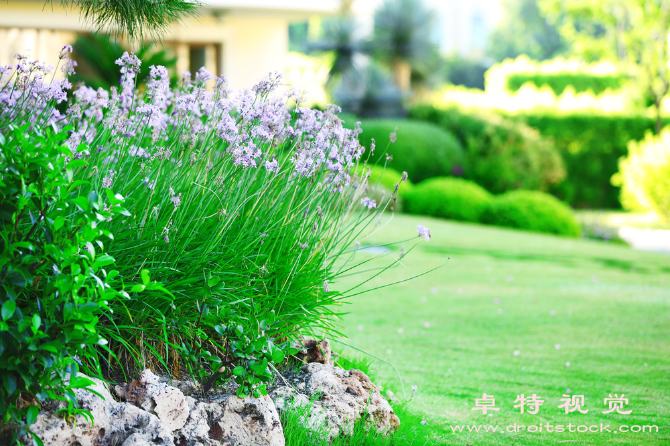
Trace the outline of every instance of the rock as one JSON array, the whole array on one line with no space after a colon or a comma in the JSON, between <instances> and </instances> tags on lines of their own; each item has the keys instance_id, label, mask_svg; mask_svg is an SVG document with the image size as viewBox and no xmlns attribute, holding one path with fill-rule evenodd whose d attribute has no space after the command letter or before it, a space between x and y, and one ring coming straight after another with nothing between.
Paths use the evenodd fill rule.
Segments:
<instances>
[{"instance_id":1,"label":"rock","mask_svg":"<svg viewBox=\"0 0 670 446\"><path fill-rule=\"evenodd\" d=\"M251 396L241 399L234 395L226 395L214 401L204 402L183 394L179 389L167 385L149 370L144 370L136 381L116 387L117 394L127 402L115 401L104 383L92 378L96 385L91 388L103 398L87 390L74 389L81 409L89 410L94 418L94 425L90 425L84 417L78 415L71 424L58 415L42 411L31 428L43 441L46 446L236 446L285 446L283 430L273 401L267 396L256 398Z\"/></svg>"},{"instance_id":2,"label":"rock","mask_svg":"<svg viewBox=\"0 0 670 446\"><path fill-rule=\"evenodd\" d=\"M331 347L329 341L326 339L319 341L312 339L304 339L300 341L304 348L294 356L305 363L316 363L333 365Z\"/></svg>"},{"instance_id":3,"label":"rock","mask_svg":"<svg viewBox=\"0 0 670 446\"><path fill-rule=\"evenodd\" d=\"M257 398L250 396L241 399L233 394L213 403L198 402L192 411L186 424L179 433L177 441L177 446L244 446L248 445L261 446L284 446L285 442L282 428L278 414L272 400L267 396Z\"/></svg>"},{"instance_id":4,"label":"rock","mask_svg":"<svg viewBox=\"0 0 670 446\"><path fill-rule=\"evenodd\" d=\"M130 404L115 402L104 383L94 378L89 378L96 382L92 389L104 397L102 398L87 390L75 388L74 392L79 402L79 407L90 411L95 420L92 426L83 416L75 416L75 423L68 423L62 417L42 411L31 428L43 441L46 446L78 445L85 446L151 445L174 446L172 431L168 425L152 414Z\"/></svg>"},{"instance_id":5,"label":"rock","mask_svg":"<svg viewBox=\"0 0 670 446\"><path fill-rule=\"evenodd\" d=\"M140 375L138 379L133 381L129 384L120 385L115 387L115 391L119 397L138 406L146 411L153 413L160 419L165 422L172 431L180 429L184 426L189 416L190 410L185 397L181 390L161 382L158 376L154 375L149 369L145 369Z\"/></svg>"},{"instance_id":6,"label":"rock","mask_svg":"<svg viewBox=\"0 0 670 446\"><path fill-rule=\"evenodd\" d=\"M351 434L355 422L362 417L374 422L378 432L386 434L397 429L400 423L392 408L381 394L378 387L374 385L364 373L356 369L347 371L340 368L318 363L311 363L304 366L300 373L305 385L305 395L298 394L294 389L284 386L273 389L271 396L278 407L286 408L286 403L303 405L305 401L320 395L312 404L308 422L308 426L316 428L321 425L325 425L329 436L329 440L341 434Z\"/></svg>"}]
</instances>

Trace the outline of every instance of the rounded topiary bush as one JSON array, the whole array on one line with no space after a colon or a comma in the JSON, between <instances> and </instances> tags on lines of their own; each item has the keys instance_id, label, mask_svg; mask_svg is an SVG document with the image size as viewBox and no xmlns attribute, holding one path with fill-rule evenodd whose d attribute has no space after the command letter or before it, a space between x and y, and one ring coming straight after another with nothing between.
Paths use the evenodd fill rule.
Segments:
<instances>
[{"instance_id":1,"label":"rounded topiary bush","mask_svg":"<svg viewBox=\"0 0 670 446\"><path fill-rule=\"evenodd\" d=\"M565 168L560 153L551 139L543 138L538 131L521 122L504 118L492 113L467 111L457 108L441 109L425 105L413 108L410 114L411 118L434 123L454 135L463 147L465 159L463 178L474 181L491 192L496 194L518 189L537 190L545 191L560 183L566 176Z\"/></svg>"},{"instance_id":2,"label":"rounded topiary bush","mask_svg":"<svg viewBox=\"0 0 670 446\"><path fill-rule=\"evenodd\" d=\"M405 211L409 213L473 222L479 221L481 214L493 199L491 194L475 183L463 179L442 177L427 180L415 186L410 190L403 194L404 206Z\"/></svg>"},{"instance_id":3,"label":"rounded topiary bush","mask_svg":"<svg viewBox=\"0 0 670 446\"><path fill-rule=\"evenodd\" d=\"M389 119L363 120L362 126L363 131L359 137L361 144L369 149L373 137L376 145L374 160L385 153L394 156L389 165L398 171L407 171L411 180L415 182L419 182L427 178L452 175L455 171L459 171L463 162L463 151L460 144L452 134L431 123L408 120ZM389 145L389 134L396 132L396 142ZM356 124L347 122L347 126Z\"/></svg>"},{"instance_id":4,"label":"rounded topiary bush","mask_svg":"<svg viewBox=\"0 0 670 446\"><path fill-rule=\"evenodd\" d=\"M520 190L506 193L497 197L490 202L482 214L480 219L481 223L547 233L570 236L580 236L581 228L572 211L568 206L551 195L541 192Z\"/></svg>"}]
</instances>

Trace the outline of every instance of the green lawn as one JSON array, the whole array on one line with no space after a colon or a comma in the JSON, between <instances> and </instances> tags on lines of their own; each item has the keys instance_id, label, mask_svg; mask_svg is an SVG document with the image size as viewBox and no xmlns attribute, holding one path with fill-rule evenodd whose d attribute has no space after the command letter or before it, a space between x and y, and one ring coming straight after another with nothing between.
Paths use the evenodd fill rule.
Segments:
<instances>
[{"instance_id":1,"label":"green lawn","mask_svg":"<svg viewBox=\"0 0 670 446\"><path fill-rule=\"evenodd\" d=\"M423 242L403 260L409 269L396 268L367 284L368 288L408 277L450 260L442 269L412 281L353 297L342 322L349 343L395 363L407 386L418 385L418 393L409 407L424 414L438 437L434 444L485 445L585 444L658 445L670 444L670 256L633 251L625 246L587 240L573 239L419 217L397 216L389 225L362 245L373 245L410 237L419 223L430 228L433 238L429 243ZM515 423L519 425L586 425L609 425L610 433L541 433L452 433L452 425L499 425L498 432ZM518 394L537 395L545 401L537 415L521 414L513 406ZM605 397L623 393L629 400L630 415L603 414ZM585 396L586 415L576 412L566 415L557 407L566 393ZM486 416L472 409L483 393L494 396L498 411ZM615 433L621 425L657 425L659 433ZM379 363L379 373L382 380L393 381L393 369ZM351 276L336 285L343 290L361 278Z\"/></svg>"}]
</instances>

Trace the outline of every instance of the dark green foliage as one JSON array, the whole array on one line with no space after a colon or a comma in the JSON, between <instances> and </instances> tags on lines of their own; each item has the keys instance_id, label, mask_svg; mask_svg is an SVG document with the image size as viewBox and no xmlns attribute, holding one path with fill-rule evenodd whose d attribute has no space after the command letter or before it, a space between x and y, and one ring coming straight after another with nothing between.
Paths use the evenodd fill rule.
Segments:
<instances>
[{"instance_id":1,"label":"dark green foliage","mask_svg":"<svg viewBox=\"0 0 670 446\"><path fill-rule=\"evenodd\" d=\"M498 226L517 228L532 231L578 237L581 233L581 228L570 208L551 195L536 191L526 191L520 190L505 193L491 201L481 216L481 222Z\"/></svg>"},{"instance_id":2,"label":"dark green foliage","mask_svg":"<svg viewBox=\"0 0 670 446\"><path fill-rule=\"evenodd\" d=\"M470 88L474 88L484 90L485 86L485 74L489 67L481 61L464 58L458 55L454 55L444 59L444 78L453 85L461 85Z\"/></svg>"},{"instance_id":3,"label":"dark green foliage","mask_svg":"<svg viewBox=\"0 0 670 446\"><path fill-rule=\"evenodd\" d=\"M3 175L0 187L2 252L0 278L0 423L13 422L20 426L15 435L25 432L36 419L40 405L49 400L65 401L67 414L81 414L91 419L90 413L78 409L73 389L89 387L93 382L76 374L80 363L89 374L100 375L100 366L95 349L107 345L97 324L100 319L105 319L113 301L128 298L117 270L112 270L115 260L104 252L105 244L113 238L110 232L100 228L100 223L119 214L130 215L121 205L124 199L107 190L106 196L98 195L87 181L74 181L72 172L86 162L80 159L71 159L73 153L63 142L68 136L66 132L55 134L50 131L31 130L27 124L0 135L0 165ZM146 270L142 275L142 289L161 289L159 285L150 282ZM29 401L33 395L34 404L19 408L19 397ZM67 372L74 376L66 382Z\"/></svg>"},{"instance_id":4,"label":"dark green foliage","mask_svg":"<svg viewBox=\"0 0 670 446\"><path fill-rule=\"evenodd\" d=\"M478 222L482 213L489 204L493 198L491 194L477 184L467 180L456 178L433 178L420 183L407 192L403 194L404 208L407 213L423 215L472 222Z\"/></svg>"},{"instance_id":5,"label":"dark green foliage","mask_svg":"<svg viewBox=\"0 0 670 446\"><path fill-rule=\"evenodd\" d=\"M98 30L108 29L120 35L126 34L132 40L143 41L145 37L160 37L168 31L172 23L178 22L184 17L196 15L200 4L198 0L163 0L157 1L135 0L61 0L61 4L67 7L71 5L78 8L84 20L88 22Z\"/></svg>"},{"instance_id":6,"label":"dark green foliage","mask_svg":"<svg viewBox=\"0 0 670 446\"><path fill-rule=\"evenodd\" d=\"M439 109L432 106L417 106L410 111L410 116L415 119L434 123L455 135L465 150L466 160L463 174L464 178L474 181L493 193L500 193L514 189L545 190L558 183L565 177L565 171L561 157L551 141L541 137L538 132L520 122L504 119L499 116L482 112L467 112L457 108Z\"/></svg>"},{"instance_id":7,"label":"dark green foliage","mask_svg":"<svg viewBox=\"0 0 670 446\"><path fill-rule=\"evenodd\" d=\"M374 160L387 153L393 156L390 166L399 171L407 171L412 182L419 182L427 178L452 175L461 168L463 161L463 152L461 146L451 133L443 130L433 124L410 120L377 119L379 120L365 120L362 125L363 132L359 138L362 145L369 148L373 137L376 144ZM389 135L394 132L398 135L395 144L390 144Z\"/></svg>"},{"instance_id":8,"label":"dark green foliage","mask_svg":"<svg viewBox=\"0 0 670 446\"><path fill-rule=\"evenodd\" d=\"M520 73L512 74L507 77L506 89L511 92L518 91L525 83L530 82L539 88L546 85L557 95L563 93L568 86L572 86L577 93L591 91L597 95L603 93L606 89L617 90L621 88L628 80L626 76L620 75L610 75L598 76L586 73L579 73L566 72L549 74L537 73Z\"/></svg>"},{"instance_id":9,"label":"dark green foliage","mask_svg":"<svg viewBox=\"0 0 670 446\"><path fill-rule=\"evenodd\" d=\"M533 113L526 115L518 115L514 118L521 120L535 128L544 136L552 138L564 161L568 173L565 179L550 191L574 207L585 208L620 208L620 188L611 185L611 178L618 170L618 159L628 154L627 144L631 140L642 140L646 132L654 129L654 120L643 116L626 116L583 114L574 114L566 115Z\"/></svg>"},{"instance_id":10,"label":"dark green foliage","mask_svg":"<svg viewBox=\"0 0 670 446\"><path fill-rule=\"evenodd\" d=\"M73 46L73 57L77 63L77 72L68 78L73 85L79 82L83 82L88 86L95 89L102 88L109 90L112 86L118 87L121 74L120 67L114 62L123 56L124 51L130 51L123 48L119 42L104 34L79 34ZM144 83L149 75L151 65L164 66L173 72L176 65L177 57L167 57L166 52L158 48L143 45L136 54L143 62L137 77L137 85L139 86ZM177 77L173 75L170 81L175 82Z\"/></svg>"}]
</instances>

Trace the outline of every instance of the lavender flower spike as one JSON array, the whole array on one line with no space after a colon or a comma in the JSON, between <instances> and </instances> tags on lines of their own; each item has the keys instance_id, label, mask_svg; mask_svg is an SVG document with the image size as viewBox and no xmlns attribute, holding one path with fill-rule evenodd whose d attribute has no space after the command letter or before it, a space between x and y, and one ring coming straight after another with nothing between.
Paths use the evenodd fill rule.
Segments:
<instances>
[{"instance_id":1,"label":"lavender flower spike","mask_svg":"<svg viewBox=\"0 0 670 446\"><path fill-rule=\"evenodd\" d=\"M418 225L416 226L419 236L424 238L427 243L429 241L431 237L430 230L426 227L422 225Z\"/></svg>"},{"instance_id":2,"label":"lavender flower spike","mask_svg":"<svg viewBox=\"0 0 670 446\"><path fill-rule=\"evenodd\" d=\"M373 209L377 207L376 202L375 200L368 198L370 197L366 197L361 200L361 204L365 206L369 209Z\"/></svg>"}]
</instances>

